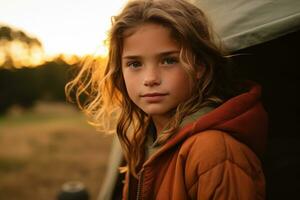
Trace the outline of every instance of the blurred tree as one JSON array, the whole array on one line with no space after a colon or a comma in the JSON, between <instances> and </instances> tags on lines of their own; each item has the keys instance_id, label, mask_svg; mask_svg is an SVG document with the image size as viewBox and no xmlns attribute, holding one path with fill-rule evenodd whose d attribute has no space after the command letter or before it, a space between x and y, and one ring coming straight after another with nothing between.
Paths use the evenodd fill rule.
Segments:
<instances>
[{"instance_id":1,"label":"blurred tree","mask_svg":"<svg viewBox=\"0 0 300 200\"><path fill-rule=\"evenodd\" d=\"M28 35L22 31L14 29L8 26L0 25L0 66L7 68L27 66L31 66L40 64L43 60L44 54L43 48L41 42L37 39Z\"/></svg>"},{"instance_id":2,"label":"blurred tree","mask_svg":"<svg viewBox=\"0 0 300 200\"><path fill-rule=\"evenodd\" d=\"M13 68L0 68L0 115L5 113L12 105L19 105L25 108L29 108L34 105L37 100L56 101L66 101L64 90L64 88L67 82L70 81L73 72L79 70L79 62L75 62L71 64L68 63L59 56L51 61L46 62L34 68L23 67L19 69Z\"/></svg>"},{"instance_id":3,"label":"blurred tree","mask_svg":"<svg viewBox=\"0 0 300 200\"><path fill-rule=\"evenodd\" d=\"M0 26L0 115L4 114L13 105L18 105L29 109L37 100L56 101L66 101L64 88L66 84L76 73L79 70L82 62L88 58L80 58L76 56L71 56L59 55L49 61L45 61L41 42L37 39L29 36L22 31L14 29L8 26ZM98 61L100 65L104 65L106 59L102 58ZM91 56L90 60L94 60L93 56ZM80 97L84 101L85 97Z\"/></svg>"}]
</instances>

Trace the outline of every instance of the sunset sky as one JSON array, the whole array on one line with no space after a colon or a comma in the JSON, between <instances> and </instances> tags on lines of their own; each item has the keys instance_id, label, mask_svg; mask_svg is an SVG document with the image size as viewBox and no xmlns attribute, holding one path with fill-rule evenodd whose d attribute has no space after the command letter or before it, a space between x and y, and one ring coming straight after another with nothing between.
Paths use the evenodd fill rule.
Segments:
<instances>
[{"instance_id":1,"label":"sunset sky","mask_svg":"<svg viewBox=\"0 0 300 200\"><path fill-rule=\"evenodd\" d=\"M46 55L51 56L62 53L68 55L75 54L79 56L92 53L102 53L103 49L102 45L107 31L110 26L110 17L118 12L124 4L126 0L0 0L0 25L8 25L14 28L22 30L29 35L37 38L42 42Z\"/></svg>"}]
</instances>

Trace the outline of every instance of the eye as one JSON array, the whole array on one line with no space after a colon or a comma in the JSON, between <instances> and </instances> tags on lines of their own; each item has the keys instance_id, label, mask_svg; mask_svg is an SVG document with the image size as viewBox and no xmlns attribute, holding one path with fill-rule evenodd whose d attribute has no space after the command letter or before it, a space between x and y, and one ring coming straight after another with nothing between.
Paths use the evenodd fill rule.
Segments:
<instances>
[{"instance_id":1,"label":"eye","mask_svg":"<svg viewBox=\"0 0 300 200\"><path fill-rule=\"evenodd\" d=\"M127 67L133 68L137 68L141 66L142 65L141 62L137 61L129 61L128 63L127 61L127 65L126 63Z\"/></svg>"},{"instance_id":2,"label":"eye","mask_svg":"<svg viewBox=\"0 0 300 200\"><path fill-rule=\"evenodd\" d=\"M162 64L165 65L171 65L179 63L178 62L178 58L176 57L166 57L162 60Z\"/></svg>"}]
</instances>

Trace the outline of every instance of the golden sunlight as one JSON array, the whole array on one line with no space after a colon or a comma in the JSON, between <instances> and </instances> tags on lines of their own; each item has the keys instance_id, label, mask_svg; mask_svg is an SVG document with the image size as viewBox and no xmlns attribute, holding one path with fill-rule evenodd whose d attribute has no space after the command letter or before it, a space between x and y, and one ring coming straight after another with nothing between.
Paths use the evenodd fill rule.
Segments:
<instances>
[{"instance_id":1,"label":"golden sunlight","mask_svg":"<svg viewBox=\"0 0 300 200\"><path fill-rule=\"evenodd\" d=\"M109 1L93 0L78 1L68 0L48 0L44 1L36 0L19 1L13 0L2 0L0 6L0 23L10 25L19 29L38 39L42 44L44 51L46 57L54 57L61 54L69 55L84 56L88 54L105 56L108 53L103 41L107 38L106 37L111 24L111 16L116 15L127 0L113 0ZM20 56L26 56L26 52L21 52L17 46L13 47L16 54ZM41 55L35 54L32 62L38 63ZM26 20L24 20L24 12L26 12Z\"/></svg>"}]
</instances>

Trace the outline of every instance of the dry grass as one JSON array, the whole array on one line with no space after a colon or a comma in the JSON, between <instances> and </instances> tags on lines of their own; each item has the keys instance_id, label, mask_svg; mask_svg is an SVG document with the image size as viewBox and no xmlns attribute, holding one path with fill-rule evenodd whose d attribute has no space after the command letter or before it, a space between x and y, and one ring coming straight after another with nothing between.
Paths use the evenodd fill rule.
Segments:
<instances>
[{"instance_id":1,"label":"dry grass","mask_svg":"<svg viewBox=\"0 0 300 200\"><path fill-rule=\"evenodd\" d=\"M67 181L76 180L83 182L86 186L90 194L91 200L96 199L104 177L111 144L112 140L111 136L98 133L91 126L87 124L84 117L73 108L64 104L40 104L31 111L23 112L16 108L7 116L0 118L0 199L11 200L31 200L35 199L44 200L55 200L58 192L62 184Z\"/></svg>"}]
</instances>

